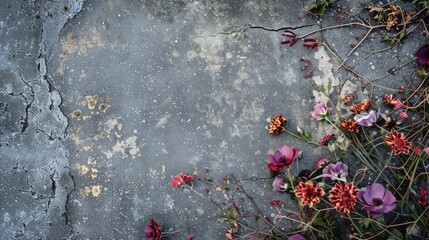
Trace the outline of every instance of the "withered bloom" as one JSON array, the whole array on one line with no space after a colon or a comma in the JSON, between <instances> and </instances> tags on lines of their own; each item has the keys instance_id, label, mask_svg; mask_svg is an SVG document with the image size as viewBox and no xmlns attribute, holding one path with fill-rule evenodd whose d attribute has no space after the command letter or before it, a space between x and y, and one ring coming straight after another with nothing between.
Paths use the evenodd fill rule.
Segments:
<instances>
[{"instance_id":1,"label":"withered bloom","mask_svg":"<svg viewBox=\"0 0 429 240\"><path fill-rule=\"evenodd\" d=\"M343 213L344 214L349 214L350 212L355 210L356 200L356 195L359 191L356 187L355 188L353 183L346 182L343 186L337 183L336 184L329 192L329 199L336 210Z\"/></svg>"},{"instance_id":2,"label":"withered bloom","mask_svg":"<svg viewBox=\"0 0 429 240\"><path fill-rule=\"evenodd\" d=\"M398 155L402 153L406 154L410 153L409 152L412 148L412 143L405 139L405 135L396 131L391 132L393 133L387 135L384 140L394 151L394 155Z\"/></svg>"},{"instance_id":3,"label":"withered bloom","mask_svg":"<svg viewBox=\"0 0 429 240\"><path fill-rule=\"evenodd\" d=\"M361 102L351 106L349 110L355 114L357 114L363 112L367 110L371 107L371 104L369 100L362 100Z\"/></svg>"},{"instance_id":4,"label":"withered bloom","mask_svg":"<svg viewBox=\"0 0 429 240\"><path fill-rule=\"evenodd\" d=\"M283 115L278 115L274 116L268 126L269 134L277 134L275 135L282 133L284 130L283 124L287 122L287 119L283 117L281 116Z\"/></svg>"},{"instance_id":5,"label":"withered bloom","mask_svg":"<svg viewBox=\"0 0 429 240\"><path fill-rule=\"evenodd\" d=\"M352 119L345 119L341 124L340 122L339 127L346 131L351 132L358 133L359 131L359 125Z\"/></svg>"},{"instance_id":6,"label":"withered bloom","mask_svg":"<svg viewBox=\"0 0 429 240\"><path fill-rule=\"evenodd\" d=\"M317 203L321 202L319 197L323 196L325 193L323 189L317 187L317 182L300 182L296 189L295 190L295 196L299 198L301 206L303 206L307 205L311 207L314 207Z\"/></svg>"}]
</instances>

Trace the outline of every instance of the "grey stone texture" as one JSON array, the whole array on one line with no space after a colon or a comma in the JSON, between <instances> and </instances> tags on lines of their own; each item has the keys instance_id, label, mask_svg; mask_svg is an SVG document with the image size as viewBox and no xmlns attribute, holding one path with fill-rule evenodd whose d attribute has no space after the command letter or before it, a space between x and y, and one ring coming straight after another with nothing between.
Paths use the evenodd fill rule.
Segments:
<instances>
[{"instance_id":1,"label":"grey stone texture","mask_svg":"<svg viewBox=\"0 0 429 240\"><path fill-rule=\"evenodd\" d=\"M326 133L318 122L312 121L310 113L320 97L314 92L320 83L333 82L334 87L348 77L360 89L360 78L334 68L329 60L338 63L324 46L311 51L299 46L289 47L280 45L282 28L301 34L331 24L308 15L303 9L311 1L220 1L100 0L4 1L0 4L0 160L0 239L144 239L144 227L153 217L167 231L186 227L190 223L219 213L208 202L188 190L173 189L170 185L171 177L182 172L192 173L219 181L226 175L233 174L267 213L271 212L267 202L281 197L287 208L296 209L296 203L287 196L273 192L266 164L266 155L284 144L300 148L304 156L290 169L294 173L303 168L312 168L318 157L328 155L326 150L306 144L286 135L270 136L265 128L268 119L280 113L288 118L288 129L295 130L297 126L314 132L315 140ZM387 59L380 53L358 62L366 54L358 50L348 61L357 63L356 68L372 79L396 65L411 60L410 54L422 43L414 41L407 41ZM345 28L311 36L323 36L331 47L339 50L338 54L344 56L355 36L365 34L364 29ZM224 239L226 227L215 220L190 228L189 233L197 239ZM305 78L300 57L310 57L316 66L312 76ZM392 76L386 85L396 89L398 76ZM185 231L168 239L185 239L189 232ZM363 48L378 48L383 44L373 41ZM358 9L362 1L344 1ZM194 188L202 190L205 186L197 180Z\"/></svg>"}]
</instances>

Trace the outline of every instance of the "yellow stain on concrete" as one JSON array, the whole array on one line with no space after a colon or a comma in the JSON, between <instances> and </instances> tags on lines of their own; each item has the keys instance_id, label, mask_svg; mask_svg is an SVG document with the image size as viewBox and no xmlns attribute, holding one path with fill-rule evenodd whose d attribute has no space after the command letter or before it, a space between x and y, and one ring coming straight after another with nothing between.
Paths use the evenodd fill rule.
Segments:
<instances>
[{"instance_id":1,"label":"yellow stain on concrete","mask_svg":"<svg viewBox=\"0 0 429 240\"><path fill-rule=\"evenodd\" d=\"M76 162L75 167L79 172L82 175L84 175L88 173L89 172L89 168L85 165L81 165L80 163L77 163Z\"/></svg>"},{"instance_id":2,"label":"yellow stain on concrete","mask_svg":"<svg viewBox=\"0 0 429 240\"><path fill-rule=\"evenodd\" d=\"M100 196L102 190L101 185L94 185L92 186L85 186L83 190L83 193L87 196L91 195L90 194L94 197L99 197L99 194Z\"/></svg>"},{"instance_id":3,"label":"yellow stain on concrete","mask_svg":"<svg viewBox=\"0 0 429 240\"><path fill-rule=\"evenodd\" d=\"M88 109L90 110L94 110L97 104L98 100L98 95L87 95L86 97L85 95L85 100L87 104Z\"/></svg>"}]
</instances>

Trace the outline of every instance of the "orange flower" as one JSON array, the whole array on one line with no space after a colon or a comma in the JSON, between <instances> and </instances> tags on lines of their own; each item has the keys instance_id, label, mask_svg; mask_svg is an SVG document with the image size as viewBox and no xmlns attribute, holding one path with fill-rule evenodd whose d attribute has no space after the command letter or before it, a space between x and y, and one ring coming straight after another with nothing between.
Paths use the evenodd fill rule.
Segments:
<instances>
[{"instance_id":1,"label":"orange flower","mask_svg":"<svg viewBox=\"0 0 429 240\"><path fill-rule=\"evenodd\" d=\"M337 183L336 184L329 192L329 199L336 210L341 212L344 214L348 214L351 212L349 211L354 211L356 203L356 195L359 190L360 189L355 188L353 183L346 182L343 186Z\"/></svg>"},{"instance_id":2,"label":"orange flower","mask_svg":"<svg viewBox=\"0 0 429 240\"><path fill-rule=\"evenodd\" d=\"M385 137L384 141L394 150L394 154L397 155L402 154L400 153L408 154L409 152L412 148L412 143L408 141L405 139L405 135L402 133L398 133L397 131L393 131L393 132Z\"/></svg>"},{"instance_id":3,"label":"orange flower","mask_svg":"<svg viewBox=\"0 0 429 240\"><path fill-rule=\"evenodd\" d=\"M345 119L341 124L340 122L339 127L346 131L351 132L358 133L359 131L359 125L352 119Z\"/></svg>"},{"instance_id":4,"label":"orange flower","mask_svg":"<svg viewBox=\"0 0 429 240\"><path fill-rule=\"evenodd\" d=\"M284 130L283 124L287 122L287 119L283 117L281 116L283 115L277 115L273 117L269 125L268 124L268 129L270 134L278 134L283 132Z\"/></svg>"},{"instance_id":5,"label":"orange flower","mask_svg":"<svg viewBox=\"0 0 429 240\"><path fill-rule=\"evenodd\" d=\"M324 195L325 193L323 189L317 187L317 182L300 182L294 192L296 197L300 198L300 203L302 206L309 205L310 207L314 207L316 203L319 203L320 201L319 197Z\"/></svg>"},{"instance_id":6,"label":"orange flower","mask_svg":"<svg viewBox=\"0 0 429 240\"><path fill-rule=\"evenodd\" d=\"M364 100L359 103L354 105L353 104L350 108L350 112L351 111L356 114L363 112L367 110L371 107L371 104L369 100Z\"/></svg>"}]
</instances>

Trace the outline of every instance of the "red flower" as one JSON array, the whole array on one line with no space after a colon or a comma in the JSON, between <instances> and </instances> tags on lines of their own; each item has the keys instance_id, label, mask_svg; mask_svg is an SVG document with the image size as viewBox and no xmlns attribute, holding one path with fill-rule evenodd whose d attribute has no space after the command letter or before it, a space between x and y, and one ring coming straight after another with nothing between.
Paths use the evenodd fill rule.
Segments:
<instances>
[{"instance_id":1,"label":"red flower","mask_svg":"<svg viewBox=\"0 0 429 240\"><path fill-rule=\"evenodd\" d=\"M328 134L326 135L325 135L321 138L320 143L320 145L324 146L325 145L328 143L329 143L329 141L333 139L336 136L333 134Z\"/></svg>"},{"instance_id":2,"label":"red flower","mask_svg":"<svg viewBox=\"0 0 429 240\"><path fill-rule=\"evenodd\" d=\"M188 236L186 239L187 240L193 240L193 236L189 235Z\"/></svg>"},{"instance_id":3,"label":"red flower","mask_svg":"<svg viewBox=\"0 0 429 240\"><path fill-rule=\"evenodd\" d=\"M151 225L145 226L144 230L146 238L149 240L159 240L161 237L161 231L159 226L155 220L153 219L151 219Z\"/></svg>"},{"instance_id":4,"label":"red flower","mask_svg":"<svg viewBox=\"0 0 429 240\"><path fill-rule=\"evenodd\" d=\"M350 103L350 102L354 100L354 94L352 93L350 93L346 95L343 99L343 103L346 105Z\"/></svg>"},{"instance_id":5,"label":"red flower","mask_svg":"<svg viewBox=\"0 0 429 240\"><path fill-rule=\"evenodd\" d=\"M397 155L402 154L400 153L408 154L412 147L412 143L408 141L405 139L405 135L403 133L399 133L396 131L393 132L385 137L384 141L394 150L394 154Z\"/></svg>"},{"instance_id":6,"label":"red flower","mask_svg":"<svg viewBox=\"0 0 429 240\"><path fill-rule=\"evenodd\" d=\"M281 116L283 115L278 115L274 116L268 126L269 134L276 134L276 135L283 132L284 130L283 124L287 122L287 119L283 117Z\"/></svg>"},{"instance_id":7,"label":"red flower","mask_svg":"<svg viewBox=\"0 0 429 240\"><path fill-rule=\"evenodd\" d=\"M424 207L427 205L427 200L425 198L421 197L418 199L419 204Z\"/></svg>"},{"instance_id":8,"label":"red flower","mask_svg":"<svg viewBox=\"0 0 429 240\"><path fill-rule=\"evenodd\" d=\"M278 200L273 200L269 202L270 206L274 207L279 205L280 204L280 200L276 199Z\"/></svg>"},{"instance_id":9,"label":"red flower","mask_svg":"<svg viewBox=\"0 0 429 240\"><path fill-rule=\"evenodd\" d=\"M323 189L317 187L317 182L300 182L296 189L295 190L295 196L299 198L300 198L300 202L301 206L309 205L310 207L314 207L317 203L321 202L320 201L319 197L324 195L325 193Z\"/></svg>"},{"instance_id":10,"label":"red flower","mask_svg":"<svg viewBox=\"0 0 429 240\"><path fill-rule=\"evenodd\" d=\"M174 187L181 188L185 185L186 185L194 180L194 177L192 175L188 175L184 173L180 174L182 175L177 175L172 179L170 184Z\"/></svg>"},{"instance_id":11,"label":"red flower","mask_svg":"<svg viewBox=\"0 0 429 240\"><path fill-rule=\"evenodd\" d=\"M336 210L341 212L345 214L349 214L352 211L354 211L356 203L356 194L360 191L356 188L355 188L353 183L346 182L344 185L339 185L341 184L336 183L335 187L334 187L329 191L330 195L329 194L329 199L332 203L333 206Z\"/></svg>"},{"instance_id":12,"label":"red flower","mask_svg":"<svg viewBox=\"0 0 429 240\"><path fill-rule=\"evenodd\" d=\"M428 189L426 188L420 188L419 190L419 194L420 196L424 196L428 194Z\"/></svg>"},{"instance_id":13,"label":"red flower","mask_svg":"<svg viewBox=\"0 0 429 240\"><path fill-rule=\"evenodd\" d=\"M418 155L419 153L420 155L421 149L419 147L415 147L414 149L414 153Z\"/></svg>"}]
</instances>

